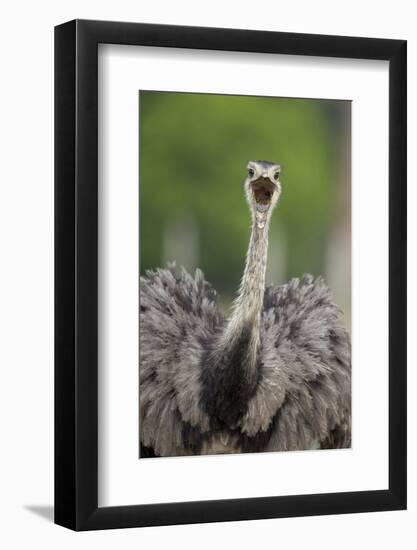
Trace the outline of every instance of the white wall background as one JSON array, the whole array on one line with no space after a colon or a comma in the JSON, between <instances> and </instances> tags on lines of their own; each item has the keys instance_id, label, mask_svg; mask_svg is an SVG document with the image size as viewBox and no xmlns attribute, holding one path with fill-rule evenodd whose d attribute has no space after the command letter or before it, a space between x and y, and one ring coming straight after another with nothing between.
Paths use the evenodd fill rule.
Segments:
<instances>
[{"instance_id":1,"label":"white wall background","mask_svg":"<svg viewBox=\"0 0 417 550\"><path fill-rule=\"evenodd\" d=\"M417 228L416 199L417 102L417 25L412 1L351 1L340 3L329 0L282 2L264 0L231 2L212 0L206 3L164 0L142 3L125 0L16 1L2 9L1 47L0 130L2 155L0 165L0 234L2 257L0 272L0 366L0 425L1 441L0 464L0 545L8 549L31 547L56 548L133 548L205 548L235 546L243 547L288 545L292 548L349 549L369 545L382 549L395 547L414 548L416 543L417 502L416 371L416 285L409 287L409 511L401 512L154 528L76 534L52 524L53 474L53 91L53 26L75 17L82 18L260 29L409 39L409 95L409 280L417 281L416 232Z\"/></svg>"}]
</instances>

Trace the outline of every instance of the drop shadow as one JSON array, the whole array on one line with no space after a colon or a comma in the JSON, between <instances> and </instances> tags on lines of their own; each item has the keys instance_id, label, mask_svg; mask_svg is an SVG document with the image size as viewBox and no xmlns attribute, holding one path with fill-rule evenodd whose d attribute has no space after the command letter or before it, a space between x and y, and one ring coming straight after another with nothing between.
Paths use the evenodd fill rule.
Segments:
<instances>
[{"instance_id":1,"label":"drop shadow","mask_svg":"<svg viewBox=\"0 0 417 550\"><path fill-rule=\"evenodd\" d=\"M54 507L51 505L26 505L25 504L24 509L42 518L51 523L54 521Z\"/></svg>"}]
</instances>

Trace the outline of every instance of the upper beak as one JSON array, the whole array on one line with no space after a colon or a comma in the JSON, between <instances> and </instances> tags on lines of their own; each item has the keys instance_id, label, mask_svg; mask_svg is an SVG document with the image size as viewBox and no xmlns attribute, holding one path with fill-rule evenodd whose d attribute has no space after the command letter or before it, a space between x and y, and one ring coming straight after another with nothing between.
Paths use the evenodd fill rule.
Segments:
<instances>
[{"instance_id":1,"label":"upper beak","mask_svg":"<svg viewBox=\"0 0 417 550\"><path fill-rule=\"evenodd\" d=\"M267 172L264 172L261 177L270 181L274 186L275 187L277 187L276 181L271 178L268 174Z\"/></svg>"}]
</instances>

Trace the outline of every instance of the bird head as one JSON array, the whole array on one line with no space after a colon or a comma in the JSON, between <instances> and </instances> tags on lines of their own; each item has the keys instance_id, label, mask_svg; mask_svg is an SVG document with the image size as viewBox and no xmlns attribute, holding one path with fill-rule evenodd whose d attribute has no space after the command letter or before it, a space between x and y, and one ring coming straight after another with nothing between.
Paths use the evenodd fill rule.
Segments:
<instances>
[{"instance_id":1,"label":"bird head","mask_svg":"<svg viewBox=\"0 0 417 550\"><path fill-rule=\"evenodd\" d=\"M273 209L277 203L281 193L281 188L280 177L281 169L280 165L266 161L249 161L247 168L247 177L244 183L247 200L254 219L258 227L262 229L266 224L270 217Z\"/></svg>"}]
</instances>

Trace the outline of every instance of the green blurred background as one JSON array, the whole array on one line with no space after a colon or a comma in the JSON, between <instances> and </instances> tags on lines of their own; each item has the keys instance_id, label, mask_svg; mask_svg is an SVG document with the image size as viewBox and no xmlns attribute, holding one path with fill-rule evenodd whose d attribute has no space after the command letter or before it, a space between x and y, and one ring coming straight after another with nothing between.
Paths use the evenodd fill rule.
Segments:
<instances>
[{"instance_id":1,"label":"green blurred background","mask_svg":"<svg viewBox=\"0 0 417 550\"><path fill-rule=\"evenodd\" d=\"M282 167L282 195L271 222L267 282L279 284L307 272L324 276L350 324L350 102L345 101L140 91L140 271L165 265L172 260L192 271L199 266L220 294L222 306L227 309L236 292L243 271L250 230L250 217L243 190L247 161L260 159L280 163Z\"/></svg>"}]
</instances>

